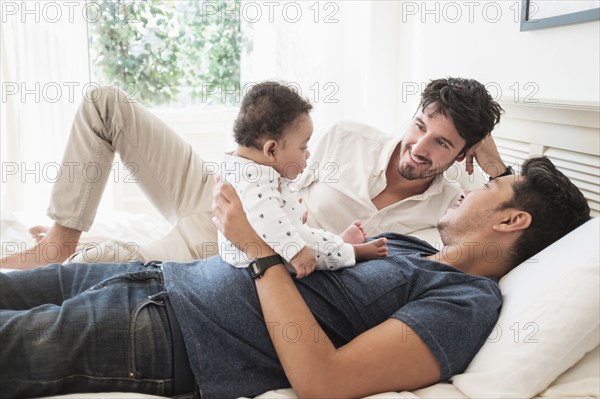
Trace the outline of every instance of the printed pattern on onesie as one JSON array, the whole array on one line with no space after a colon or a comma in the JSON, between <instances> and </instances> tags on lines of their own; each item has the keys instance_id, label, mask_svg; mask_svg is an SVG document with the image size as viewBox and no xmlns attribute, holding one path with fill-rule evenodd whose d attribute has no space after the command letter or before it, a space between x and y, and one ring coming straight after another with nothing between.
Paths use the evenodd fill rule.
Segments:
<instances>
[{"instance_id":1,"label":"printed pattern on onesie","mask_svg":"<svg viewBox=\"0 0 600 399\"><path fill-rule=\"evenodd\" d=\"M288 262L306 245L313 251L317 262L317 268L323 270L332 270L355 265L355 256L353 247L334 234L318 229L311 228L302 223L304 208L299 201L298 192L291 181L282 177L276 170L269 166L259 164L247 159L226 154L221 171L221 179L231 184L240 198L250 224L263 240ZM224 261L236 267L247 267L250 261L242 250L227 240L219 231L219 251ZM288 263L288 269L294 271Z\"/></svg>"}]
</instances>

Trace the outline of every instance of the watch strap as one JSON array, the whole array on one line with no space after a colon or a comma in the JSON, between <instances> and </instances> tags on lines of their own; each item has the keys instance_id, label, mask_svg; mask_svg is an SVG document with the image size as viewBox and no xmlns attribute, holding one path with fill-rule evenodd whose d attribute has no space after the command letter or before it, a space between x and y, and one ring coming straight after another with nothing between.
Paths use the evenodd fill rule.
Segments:
<instances>
[{"instance_id":1,"label":"watch strap","mask_svg":"<svg viewBox=\"0 0 600 399\"><path fill-rule=\"evenodd\" d=\"M488 180L492 180L495 178L503 177L505 176L514 175L514 171L512 167L511 166L507 166L505 172L495 177L489 177L491 178Z\"/></svg>"},{"instance_id":2,"label":"watch strap","mask_svg":"<svg viewBox=\"0 0 600 399\"><path fill-rule=\"evenodd\" d=\"M252 260L249 265L248 268L252 277L255 279L261 278L267 269L278 264L282 264L284 259L279 255L273 255L269 256Z\"/></svg>"}]
</instances>

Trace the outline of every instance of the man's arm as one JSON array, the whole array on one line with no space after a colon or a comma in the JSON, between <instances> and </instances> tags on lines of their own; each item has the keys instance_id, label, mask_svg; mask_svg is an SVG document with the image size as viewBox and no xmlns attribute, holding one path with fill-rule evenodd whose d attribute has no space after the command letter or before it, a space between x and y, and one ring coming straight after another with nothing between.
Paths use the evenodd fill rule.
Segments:
<instances>
[{"instance_id":1,"label":"man's arm","mask_svg":"<svg viewBox=\"0 0 600 399\"><path fill-rule=\"evenodd\" d=\"M492 178L499 176L507 170L507 166L503 162L501 158L496 145L491 134L488 134L482 141L468 149L465 155L466 161L466 169L468 174L471 175L474 170L473 162L475 159L484 172Z\"/></svg>"},{"instance_id":2,"label":"man's arm","mask_svg":"<svg viewBox=\"0 0 600 399\"><path fill-rule=\"evenodd\" d=\"M344 346L337 348L330 342L312 314L283 265L278 265L268 269L262 278L255 281L264 317L273 343L290 383L300 397L359 397L381 392L411 390L438 382L440 375L439 365L429 349L410 327L397 319L390 319L360 335ZM249 225L233 188L227 185L221 185L216 189L214 198L215 224L230 241L255 245L246 245L249 257L262 257L274 254L271 248L262 241ZM291 335L292 330L298 334Z\"/></svg>"},{"instance_id":3,"label":"man's arm","mask_svg":"<svg viewBox=\"0 0 600 399\"><path fill-rule=\"evenodd\" d=\"M300 397L361 397L381 392L411 390L438 382L440 373L437 362L427 347L407 325L397 319L390 319L357 337L349 343L337 349L329 341L296 288L286 270L282 267L268 269L263 278L257 280L257 289L265 320L270 329L271 338L290 383ZM289 332L294 330L294 336Z\"/></svg>"}]
</instances>

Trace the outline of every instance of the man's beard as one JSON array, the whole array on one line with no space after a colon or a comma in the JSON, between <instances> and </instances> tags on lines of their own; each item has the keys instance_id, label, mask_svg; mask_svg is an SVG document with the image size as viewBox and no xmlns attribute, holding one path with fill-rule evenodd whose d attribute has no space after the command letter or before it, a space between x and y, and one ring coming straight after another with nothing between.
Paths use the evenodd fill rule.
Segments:
<instances>
[{"instance_id":1,"label":"man's beard","mask_svg":"<svg viewBox=\"0 0 600 399\"><path fill-rule=\"evenodd\" d=\"M440 236L443 245L447 245L450 241L451 243L451 238L448 229L449 223L447 222L442 221L438 221L436 225L436 228Z\"/></svg>"},{"instance_id":2,"label":"man's beard","mask_svg":"<svg viewBox=\"0 0 600 399\"><path fill-rule=\"evenodd\" d=\"M412 154L412 145L409 145L405 148L403 148L401 143L400 154L400 159L402 159L405 153L408 153L411 158L421 163L414 164L409 162L400 162L397 169L400 176L405 179L410 181L424 179L430 179L442 174L447 169L455 162L452 161L441 167L437 164L434 164L430 159Z\"/></svg>"},{"instance_id":3,"label":"man's beard","mask_svg":"<svg viewBox=\"0 0 600 399\"><path fill-rule=\"evenodd\" d=\"M415 180L432 178L442 174L446 170L455 162L453 161L441 167L435 165L431 168L432 164L430 163L418 164L415 166L409 163L400 163L398 166L398 172L400 176L407 180Z\"/></svg>"}]
</instances>

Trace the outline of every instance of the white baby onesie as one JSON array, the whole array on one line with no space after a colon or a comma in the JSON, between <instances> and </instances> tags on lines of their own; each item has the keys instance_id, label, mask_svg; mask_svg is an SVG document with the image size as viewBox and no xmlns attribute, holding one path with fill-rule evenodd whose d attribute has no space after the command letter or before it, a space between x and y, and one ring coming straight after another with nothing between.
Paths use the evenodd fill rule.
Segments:
<instances>
[{"instance_id":1,"label":"white baby onesie","mask_svg":"<svg viewBox=\"0 0 600 399\"><path fill-rule=\"evenodd\" d=\"M221 179L231 184L236 190L251 225L264 241L288 263L303 247L308 246L315 254L318 270L334 270L355 265L355 253L352 245L344 242L341 237L323 230L311 228L302 223L303 207L299 201L298 192L291 181L282 177L275 169L244 158L226 154L221 169ZM219 252L224 261L238 268L247 267L250 261L243 252L230 242L219 231ZM288 270L293 271L289 263Z\"/></svg>"}]
</instances>

